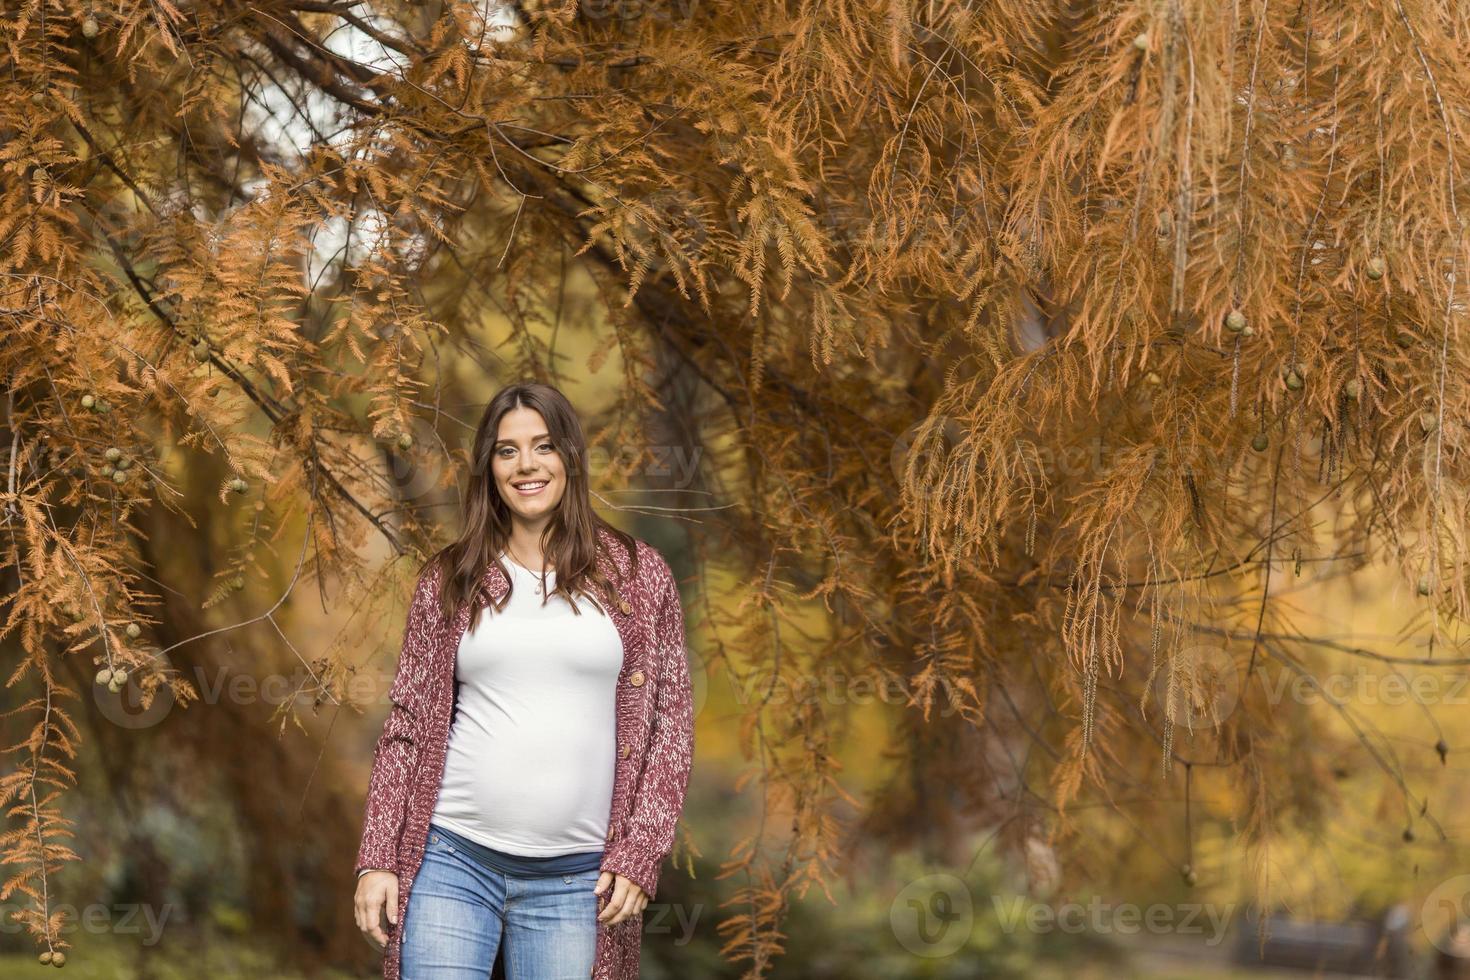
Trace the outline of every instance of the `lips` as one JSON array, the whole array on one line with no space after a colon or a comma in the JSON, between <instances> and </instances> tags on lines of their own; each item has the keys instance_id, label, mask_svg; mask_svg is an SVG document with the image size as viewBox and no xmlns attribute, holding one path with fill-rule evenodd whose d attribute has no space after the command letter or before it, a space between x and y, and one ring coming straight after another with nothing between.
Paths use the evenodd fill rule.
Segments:
<instances>
[{"instance_id":1,"label":"lips","mask_svg":"<svg viewBox=\"0 0 1470 980\"><path fill-rule=\"evenodd\" d=\"M538 493L548 485L549 481L545 480L538 480L534 481L525 481L513 484L518 493L524 496L529 496Z\"/></svg>"}]
</instances>

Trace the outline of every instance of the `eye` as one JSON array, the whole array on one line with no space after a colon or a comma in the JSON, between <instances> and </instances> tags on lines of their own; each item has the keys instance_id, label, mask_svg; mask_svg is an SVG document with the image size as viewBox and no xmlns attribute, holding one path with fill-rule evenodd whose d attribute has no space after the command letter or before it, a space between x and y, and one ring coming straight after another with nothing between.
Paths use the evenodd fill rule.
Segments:
<instances>
[{"instance_id":1,"label":"eye","mask_svg":"<svg viewBox=\"0 0 1470 980\"><path fill-rule=\"evenodd\" d=\"M506 445L497 450L497 454L503 458L516 451L514 446L510 445ZM554 444L548 441L538 444L536 448L539 450L546 450L555 451Z\"/></svg>"}]
</instances>

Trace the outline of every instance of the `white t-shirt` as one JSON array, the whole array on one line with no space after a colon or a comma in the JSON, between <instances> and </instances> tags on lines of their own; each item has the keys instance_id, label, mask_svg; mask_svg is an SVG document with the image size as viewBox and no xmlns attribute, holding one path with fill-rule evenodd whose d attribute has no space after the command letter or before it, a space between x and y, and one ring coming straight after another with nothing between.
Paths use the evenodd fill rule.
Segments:
<instances>
[{"instance_id":1,"label":"white t-shirt","mask_svg":"<svg viewBox=\"0 0 1470 980\"><path fill-rule=\"evenodd\" d=\"M604 846L616 763L615 685L624 660L621 637L610 618L590 599L578 597L579 616L563 594L543 603L541 576L502 554L501 561L512 574L513 589L504 610L483 609L476 629L466 631L457 650L455 678L459 683L458 708L451 726L440 792L431 820L491 848L518 855L545 856L597 850ZM546 572L545 592L555 587L554 571Z\"/></svg>"}]
</instances>

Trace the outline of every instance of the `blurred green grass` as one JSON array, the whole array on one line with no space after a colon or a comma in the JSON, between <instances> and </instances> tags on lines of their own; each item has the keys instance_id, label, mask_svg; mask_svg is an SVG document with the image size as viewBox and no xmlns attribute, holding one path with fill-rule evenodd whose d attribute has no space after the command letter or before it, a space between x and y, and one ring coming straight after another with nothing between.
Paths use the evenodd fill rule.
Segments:
<instances>
[{"instance_id":1,"label":"blurred green grass","mask_svg":"<svg viewBox=\"0 0 1470 980\"><path fill-rule=\"evenodd\" d=\"M196 980L201 977L224 978L271 978L275 980L302 980L309 975L314 980L354 980L379 974L352 973L329 969L315 970L308 974L291 971L288 964L266 951L271 944L224 936L213 936L196 942L165 944L150 948L140 946L134 937L101 934L63 936L73 945L62 968L39 964L36 954L0 954L0 976L10 980L28 980L49 977L64 977L73 980Z\"/></svg>"}]
</instances>

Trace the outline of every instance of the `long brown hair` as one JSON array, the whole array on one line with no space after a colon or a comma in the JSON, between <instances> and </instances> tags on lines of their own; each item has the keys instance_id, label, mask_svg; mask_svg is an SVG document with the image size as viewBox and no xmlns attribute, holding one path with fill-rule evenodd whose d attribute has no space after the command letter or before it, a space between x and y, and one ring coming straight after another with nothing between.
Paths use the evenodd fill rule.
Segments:
<instances>
[{"instance_id":1,"label":"long brown hair","mask_svg":"<svg viewBox=\"0 0 1470 980\"><path fill-rule=\"evenodd\" d=\"M469 480L461 502L461 535L426 561L423 574L447 573L439 594L441 615L451 623L466 603L475 600L492 561L510 581L509 570L497 559L508 543L511 527L511 512L496 486L492 470L492 454L503 415L521 406L538 411L546 423L548 436L564 467L567 479L561 500L542 533L541 552L550 557L555 573L555 592L571 598L580 593L600 603L605 595L617 602L618 588L599 569L596 553L603 546L597 528L608 530L627 549L634 576L638 570L635 539L602 519L591 507L585 438L577 414L565 396L553 386L528 381L503 387L488 403L477 427L471 450ZM474 607L468 629L475 629L483 605ZM509 590L495 608L498 613L510 596Z\"/></svg>"}]
</instances>

